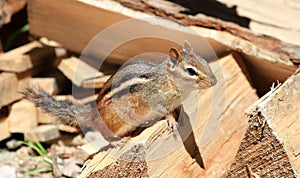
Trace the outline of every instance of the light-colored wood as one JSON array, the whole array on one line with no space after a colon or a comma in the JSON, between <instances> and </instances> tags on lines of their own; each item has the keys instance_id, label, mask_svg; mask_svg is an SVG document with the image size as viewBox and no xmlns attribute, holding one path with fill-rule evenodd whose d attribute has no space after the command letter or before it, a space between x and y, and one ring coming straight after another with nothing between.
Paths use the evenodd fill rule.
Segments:
<instances>
[{"instance_id":1,"label":"light-colored wood","mask_svg":"<svg viewBox=\"0 0 300 178\"><path fill-rule=\"evenodd\" d=\"M4 106L9 104L17 99L18 85L18 81L17 77L14 73L10 73L4 72L2 73L0 73L0 108Z\"/></svg>"},{"instance_id":2,"label":"light-colored wood","mask_svg":"<svg viewBox=\"0 0 300 178\"><path fill-rule=\"evenodd\" d=\"M55 78L31 78L29 82L29 86L32 87L36 88L39 87L43 88L45 91L52 95L58 93L58 85Z\"/></svg>"},{"instance_id":3,"label":"light-colored wood","mask_svg":"<svg viewBox=\"0 0 300 178\"><path fill-rule=\"evenodd\" d=\"M139 54L147 52L153 52L166 53L170 46L179 46L185 39L190 41L193 44L201 41L202 37L211 45L216 54L223 54L226 49L230 48L261 59L283 63L290 66L292 65L290 59L294 61L299 61L296 47L292 45L287 45L275 39L258 36L246 29L233 24L199 14L193 17L163 6L156 4L152 4L146 1L139 2L126 0L117 2L109 0L96 1L90 0L71 1L69 0L55 0L51 2L39 0L28 0L29 23L31 24L30 33L40 36L45 36L57 41L70 50L82 53L87 44L99 33L98 38L95 38L85 52L89 55L96 57L96 59L106 59L111 62L118 63L123 63L127 60ZM204 44L202 43L200 52L205 59L213 57L207 48L203 48ZM90 17L97 17L106 21L96 22ZM48 24L42 23L47 19ZM67 11L64 9L73 9Z\"/></svg>"},{"instance_id":4,"label":"light-colored wood","mask_svg":"<svg viewBox=\"0 0 300 178\"><path fill-rule=\"evenodd\" d=\"M62 124L58 124L58 129L61 131L72 133L78 133L82 131L78 128Z\"/></svg>"},{"instance_id":5,"label":"light-colored wood","mask_svg":"<svg viewBox=\"0 0 300 178\"><path fill-rule=\"evenodd\" d=\"M1 129L0 136L0 141L1 141L11 136L11 133L9 131L8 122L8 118L6 117L1 116L1 113L0 115L0 131Z\"/></svg>"},{"instance_id":6,"label":"light-colored wood","mask_svg":"<svg viewBox=\"0 0 300 178\"><path fill-rule=\"evenodd\" d=\"M55 58L58 58L66 55L66 50L62 48L57 48L46 46L37 41L32 41L32 42L7 52L0 55L0 70L5 71L14 72L21 73L19 72L24 72L37 66L49 65L52 64Z\"/></svg>"},{"instance_id":7,"label":"light-colored wood","mask_svg":"<svg viewBox=\"0 0 300 178\"><path fill-rule=\"evenodd\" d=\"M102 88L105 83L111 76L112 75L107 75L100 77L101 78L91 79L83 81L82 87L85 88Z\"/></svg>"},{"instance_id":8,"label":"light-colored wood","mask_svg":"<svg viewBox=\"0 0 300 178\"><path fill-rule=\"evenodd\" d=\"M299 138L300 130L299 126L300 122L299 118L300 112L300 69L295 74L290 77L284 84L272 87L271 91L251 106L247 111L249 119L247 131L240 146L239 150L228 174L228 177L242 177L247 174L244 169L247 165L251 167L253 171L262 177L295 177L299 176L300 168L300 140Z\"/></svg>"},{"instance_id":9,"label":"light-colored wood","mask_svg":"<svg viewBox=\"0 0 300 178\"><path fill-rule=\"evenodd\" d=\"M274 3L270 1L264 0L253 1L249 0L240 1L236 0L217 0L219 1L229 6L229 7L236 6L237 15L241 16L246 17L250 19L250 29L256 33L259 33L272 36L280 39L284 41L298 45L300 45L300 41L298 40L300 37L300 25L294 22L298 20L300 13L300 7L299 9L300 2L293 0L281 0Z\"/></svg>"},{"instance_id":10,"label":"light-colored wood","mask_svg":"<svg viewBox=\"0 0 300 178\"><path fill-rule=\"evenodd\" d=\"M40 125L30 130L25 132L24 135L25 140L36 142L36 141L41 142L45 142L53 140L59 138L60 134L57 126L55 125Z\"/></svg>"},{"instance_id":11,"label":"light-colored wood","mask_svg":"<svg viewBox=\"0 0 300 178\"><path fill-rule=\"evenodd\" d=\"M33 67L33 65L29 55L25 54L35 48L41 48L42 46L42 44L36 41L34 41L25 45L10 51L0 55L0 70L16 72L20 72L25 71Z\"/></svg>"},{"instance_id":12,"label":"light-colored wood","mask_svg":"<svg viewBox=\"0 0 300 178\"><path fill-rule=\"evenodd\" d=\"M75 57L73 57L66 59L62 60L58 67L61 72L76 85L79 86L83 86L85 81L92 80L96 79L103 76L103 74L97 70L87 64L79 59Z\"/></svg>"},{"instance_id":13,"label":"light-colored wood","mask_svg":"<svg viewBox=\"0 0 300 178\"><path fill-rule=\"evenodd\" d=\"M52 124L57 123L57 119L49 114L45 113L44 113L39 109L37 109L37 122L40 124Z\"/></svg>"},{"instance_id":14,"label":"light-colored wood","mask_svg":"<svg viewBox=\"0 0 300 178\"><path fill-rule=\"evenodd\" d=\"M202 91L200 94L194 93L184 102L184 108L190 118L197 144L204 164L204 168L191 157L183 145L180 136L175 137L171 134L168 127L168 123L164 120L145 130L138 136L133 138L126 146L121 149L113 149L106 152L99 152L94 159L87 163L86 168L82 174L83 177L95 170L101 170L112 163L135 144L139 143L143 143L147 146L145 150L148 168L148 173L150 177L219 177L224 176L234 158L246 129L247 125L247 118L243 111L251 104L258 99L254 89L253 90L232 55L229 55L211 64L214 69L218 80L218 84L214 88ZM183 124L184 131L187 124ZM192 149L191 143L187 143Z\"/></svg>"},{"instance_id":15,"label":"light-colored wood","mask_svg":"<svg viewBox=\"0 0 300 178\"><path fill-rule=\"evenodd\" d=\"M36 108L33 103L30 102L25 100L21 100L13 104L10 111L8 118L9 126L9 131L12 133L23 133L29 131L37 126L37 112Z\"/></svg>"}]
</instances>

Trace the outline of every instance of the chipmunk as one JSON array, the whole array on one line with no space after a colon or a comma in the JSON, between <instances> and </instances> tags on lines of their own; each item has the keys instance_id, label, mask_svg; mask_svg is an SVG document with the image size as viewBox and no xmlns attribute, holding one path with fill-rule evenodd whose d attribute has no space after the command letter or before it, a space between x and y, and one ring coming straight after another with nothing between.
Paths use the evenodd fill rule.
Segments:
<instances>
[{"instance_id":1,"label":"chipmunk","mask_svg":"<svg viewBox=\"0 0 300 178\"><path fill-rule=\"evenodd\" d=\"M181 106L183 100L188 96L191 91L208 88L214 86L217 80L207 62L194 52L189 42L185 41L182 50L178 51L176 48L171 48L167 57L159 63L140 61L131 62L125 65L105 83L98 96L96 101L97 105L97 109L89 105L73 104L72 102L64 100L58 100L41 89L38 91L28 88L24 94L26 99L32 102L44 112L49 113L57 117L64 123L86 125L93 127L101 133L107 141L111 143L122 139L138 128L151 125L174 111Z\"/></svg>"}]
</instances>

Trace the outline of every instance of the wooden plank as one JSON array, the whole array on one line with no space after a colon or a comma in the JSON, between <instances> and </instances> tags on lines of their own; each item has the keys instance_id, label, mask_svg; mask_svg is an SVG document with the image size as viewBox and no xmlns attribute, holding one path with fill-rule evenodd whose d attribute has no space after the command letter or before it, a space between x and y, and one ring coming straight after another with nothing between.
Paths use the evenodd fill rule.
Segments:
<instances>
[{"instance_id":1,"label":"wooden plank","mask_svg":"<svg viewBox=\"0 0 300 178\"><path fill-rule=\"evenodd\" d=\"M34 41L25 45L0 55L0 70L7 71L17 72L21 72L31 68L33 67L33 64L31 60L29 55L26 55L29 51L35 48L39 48L42 47L42 44L36 41Z\"/></svg>"},{"instance_id":2,"label":"wooden plank","mask_svg":"<svg viewBox=\"0 0 300 178\"><path fill-rule=\"evenodd\" d=\"M0 92L1 90L0 97L0 108L4 106L9 104L17 99L16 94L17 96L18 88L18 81L17 77L14 73L10 73L5 72L1 73L0 74Z\"/></svg>"},{"instance_id":3,"label":"wooden plank","mask_svg":"<svg viewBox=\"0 0 300 178\"><path fill-rule=\"evenodd\" d=\"M194 147L191 142L184 140L186 145L185 147L180 140L180 137L174 138L168 127L168 123L164 120L146 129L138 136L133 138L126 146L121 149L115 149L98 153L90 162L87 162L86 169L82 172L82 177L88 176L88 174L97 170L105 170L109 171L109 167L105 167L114 164L117 158L131 149L134 144L143 143L146 145L145 151L148 168L149 177L219 177L224 176L233 160L247 125L247 120L243 111L258 98L245 77L232 55L229 55L210 65L214 66L218 64L221 66L215 72L219 83L211 90L205 90L200 93L200 100L198 95L194 92L184 103L184 107L191 120L193 130L200 153L195 152ZM191 157L187 149L192 149ZM212 106L213 102L219 103L215 106ZM199 163L199 157L201 157L203 162ZM184 131L187 124L183 124ZM199 108L201 113L196 113ZM226 87L225 93L219 91L223 91ZM216 98L212 99L212 95Z\"/></svg>"},{"instance_id":4,"label":"wooden plank","mask_svg":"<svg viewBox=\"0 0 300 178\"><path fill-rule=\"evenodd\" d=\"M32 87L40 87L44 89L44 90L50 94L57 94L58 92L58 88L59 88L55 78L31 78L29 82L29 86Z\"/></svg>"},{"instance_id":5,"label":"wooden plank","mask_svg":"<svg viewBox=\"0 0 300 178\"><path fill-rule=\"evenodd\" d=\"M100 72L87 64L79 59L75 57L73 57L66 59L62 60L58 67L61 72L76 85L80 87L81 86L86 85L84 84L86 81L93 80L99 78L103 76L103 73Z\"/></svg>"},{"instance_id":6,"label":"wooden plank","mask_svg":"<svg viewBox=\"0 0 300 178\"><path fill-rule=\"evenodd\" d=\"M9 129L11 133L23 133L32 129L36 127L37 125L37 112L35 106L30 102L25 100L21 100L13 104L10 111L8 118L9 125Z\"/></svg>"},{"instance_id":7,"label":"wooden plank","mask_svg":"<svg viewBox=\"0 0 300 178\"><path fill-rule=\"evenodd\" d=\"M246 166L251 167L252 171L262 177L297 177L300 171L300 141L299 137L300 131L299 126L300 122L299 118L300 112L300 69L295 74L290 77L283 85L271 88L273 89L247 110L249 121L247 131L241 143L240 147L228 173L228 177L242 177L248 175L245 170Z\"/></svg>"},{"instance_id":8,"label":"wooden plank","mask_svg":"<svg viewBox=\"0 0 300 178\"><path fill-rule=\"evenodd\" d=\"M66 54L66 50L62 48L54 48L49 46L45 46L40 43L41 42L36 41L32 41L32 42L7 52L0 55L0 70L4 71L15 72L20 73L28 70L33 68L37 66L47 65L52 64L55 59L55 58L65 56Z\"/></svg>"},{"instance_id":9,"label":"wooden plank","mask_svg":"<svg viewBox=\"0 0 300 178\"><path fill-rule=\"evenodd\" d=\"M55 125L40 125L24 133L24 136L25 140L36 142L45 142L53 140L59 138L60 134L57 126Z\"/></svg>"}]
</instances>

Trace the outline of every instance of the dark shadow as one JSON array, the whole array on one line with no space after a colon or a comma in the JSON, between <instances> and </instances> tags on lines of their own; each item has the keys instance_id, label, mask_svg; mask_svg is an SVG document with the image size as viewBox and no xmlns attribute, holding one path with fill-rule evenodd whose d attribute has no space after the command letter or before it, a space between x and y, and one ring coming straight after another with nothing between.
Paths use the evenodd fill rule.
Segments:
<instances>
[{"instance_id":1,"label":"dark shadow","mask_svg":"<svg viewBox=\"0 0 300 178\"><path fill-rule=\"evenodd\" d=\"M183 13L191 15L195 15L199 13L200 13L227 21L233 22L243 27L249 28L249 25L250 19L245 17L242 17L238 15L236 10L236 6L230 7L230 8L223 4L215 0L168 0L170 1L180 5L188 9L189 10L181 13Z\"/></svg>"},{"instance_id":2,"label":"dark shadow","mask_svg":"<svg viewBox=\"0 0 300 178\"><path fill-rule=\"evenodd\" d=\"M178 121L178 128L179 134L183 142L184 146L186 150L192 158L194 158L199 166L204 169L205 169L204 162L201 155L200 151L195 140L195 138L191 123L189 118L187 114L181 109L180 115Z\"/></svg>"}]
</instances>

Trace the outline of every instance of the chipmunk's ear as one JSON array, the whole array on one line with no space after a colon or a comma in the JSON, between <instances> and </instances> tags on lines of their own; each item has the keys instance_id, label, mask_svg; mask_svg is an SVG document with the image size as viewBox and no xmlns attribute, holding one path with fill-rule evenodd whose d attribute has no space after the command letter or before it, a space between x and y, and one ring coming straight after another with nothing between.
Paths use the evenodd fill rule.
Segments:
<instances>
[{"instance_id":1,"label":"chipmunk's ear","mask_svg":"<svg viewBox=\"0 0 300 178\"><path fill-rule=\"evenodd\" d=\"M192 53L193 49L190 43L186 40L184 41L183 50L189 52L187 51L191 51Z\"/></svg>"},{"instance_id":2,"label":"chipmunk's ear","mask_svg":"<svg viewBox=\"0 0 300 178\"><path fill-rule=\"evenodd\" d=\"M169 56L174 59L176 59L181 62L182 60L181 54L180 53L177 49L173 48L172 47L169 51Z\"/></svg>"}]
</instances>

